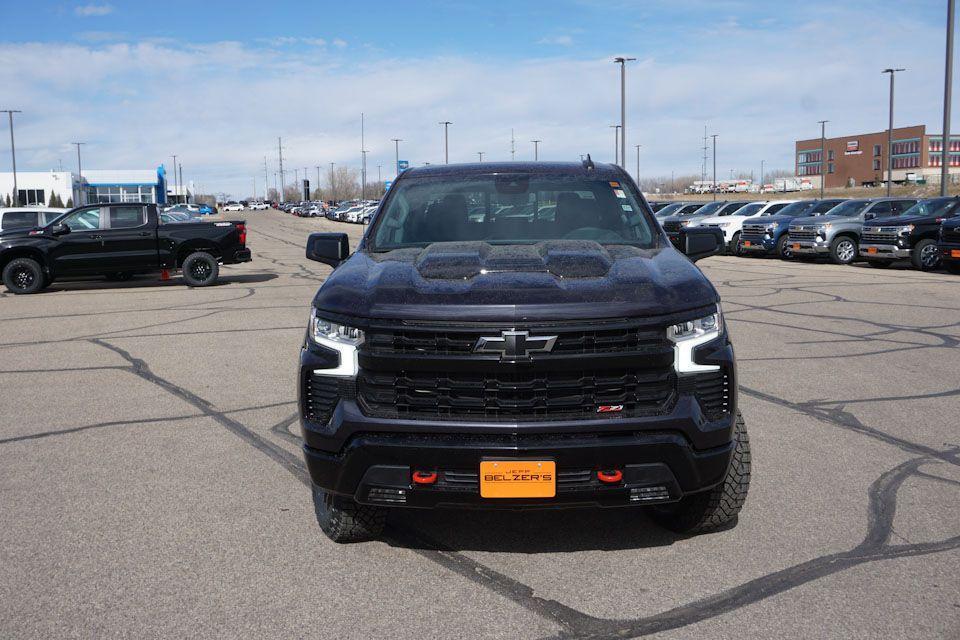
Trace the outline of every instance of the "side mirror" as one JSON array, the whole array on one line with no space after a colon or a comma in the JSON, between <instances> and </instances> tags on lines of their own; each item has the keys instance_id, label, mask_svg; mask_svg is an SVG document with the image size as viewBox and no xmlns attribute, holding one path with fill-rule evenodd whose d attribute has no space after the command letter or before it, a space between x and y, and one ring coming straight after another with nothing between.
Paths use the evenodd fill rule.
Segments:
<instances>
[{"instance_id":1,"label":"side mirror","mask_svg":"<svg viewBox=\"0 0 960 640\"><path fill-rule=\"evenodd\" d=\"M864 214L864 219L867 220L873 219L877 217L876 213L868 212Z\"/></svg>"},{"instance_id":2,"label":"side mirror","mask_svg":"<svg viewBox=\"0 0 960 640\"><path fill-rule=\"evenodd\" d=\"M55 236L59 236L69 234L71 231L70 227L62 223L54 225L51 229L51 233Z\"/></svg>"},{"instance_id":3,"label":"side mirror","mask_svg":"<svg viewBox=\"0 0 960 640\"><path fill-rule=\"evenodd\" d=\"M725 244L723 231L717 228L701 227L681 229L678 240L679 247L688 258L694 262L707 257L721 253Z\"/></svg>"},{"instance_id":4,"label":"side mirror","mask_svg":"<svg viewBox=\"0 0 960 640\"><path fill-rule=\"evenodd\" d=\"M347 259L350 254L348 236L344 233L312 233L308 237L306 248L306 255L307 259L327 264L335 268Z\"/></svg>"}]
</instances>

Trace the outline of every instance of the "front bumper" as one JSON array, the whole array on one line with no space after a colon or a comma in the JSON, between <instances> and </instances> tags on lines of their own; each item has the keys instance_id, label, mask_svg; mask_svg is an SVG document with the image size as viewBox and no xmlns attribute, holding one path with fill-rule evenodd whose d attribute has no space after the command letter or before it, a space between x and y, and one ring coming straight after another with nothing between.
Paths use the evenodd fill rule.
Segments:
<instances>
[{"instance_id":1,"label":"front bumper","mask_svg":"<svg viewBox=\"0 0 960 640\"><path fill-rule=\"evenodd\" d=\"M862 258L871 259L901 259L910 258L912 251L910 248L904 248L896 245L867 243L869 244L860 244L859 249L859 254Z\"/></svg>"},{"instance_id":2,"label":"front bumper","mask_svg":"<svg viewBox=\"0 0 960 640\"><path fill-rule=\"evenodd\" d=\"M774 238L765 236L760 237L756 236L741 236L740 241L741 251L751 253L769 253L774 251L776 247L776 241Z\"/></svg>"},{"instance_id":3,"label":"front bumper","mask_svg":"<svg viewBox=\"0 0 960 640\"><path fill-rule=\"evenodd\" d=\"M826 255L829 251L829 241L825 239L821 241L815 240L798 240L790 239L789 242L793 253L797 255Z\"/></svg>"},{"instance_id":4,"label":"front bumper","mask_svg":"<svg viewBox=\"0 0 960 640\"><path fill-rule=\"evenodd\" d=\"M736 383L733 351L725 337L696 349L695 360L702 364L719 364L729 377L729 403L725 413L715 421L707 418L694 392L679 392L675 403L664 414L638 417L557 420L528 422L478 422L382 418L365 415L356 399L342 392L329 419L318 423L307 418L303 382L314 370L335 366L338 356L312 346L300 350L300 419L306 464L313 483L324 491L348 497L360 503L410 507L545 508L592 505L610 507L676 501L685 495L703 491L721 482L731 460L736 409ZM479 493L479 466L482 459L527 459L556 461L557 491L554 498L520 499L485 499ZM596 472L609 469L623 470L623 479L614 485L601 483ZM437 472L436 484L419 485L412 482L412 471Z\"/></svg>"},{"instance_id":5,"label":"front bumper","mask_svg":"<svg viewBox=\"0 0 960 640\"><path fill-rule=\"evenodd\" d=\"M945 261L960 261L960 243L948 243L940 242L938 245L938 249L941 259Z\"/></svg>"}]
</instances>

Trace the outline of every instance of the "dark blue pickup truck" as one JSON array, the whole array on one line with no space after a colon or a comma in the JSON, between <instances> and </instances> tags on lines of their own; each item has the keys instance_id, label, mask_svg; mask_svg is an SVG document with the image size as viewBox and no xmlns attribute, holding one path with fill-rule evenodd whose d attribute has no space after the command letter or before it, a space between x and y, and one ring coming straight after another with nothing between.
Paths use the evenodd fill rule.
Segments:
<instances>
[{"instance_id":1,"label":"dark blue pickup truck","mask_svg":"<svg viewBox=\"0 0 960 640\"><path fill-rule=\"evenodd\" d=\"M789 225L793 218L822 215L845 200L841 199L825 199L800 201L788 205L772 216L762 216L744 222L740 238L741 255L749 257L768 255L773 255L782 259L790 259L793 255L788 240Z\"/></svg>"}]
</instances>

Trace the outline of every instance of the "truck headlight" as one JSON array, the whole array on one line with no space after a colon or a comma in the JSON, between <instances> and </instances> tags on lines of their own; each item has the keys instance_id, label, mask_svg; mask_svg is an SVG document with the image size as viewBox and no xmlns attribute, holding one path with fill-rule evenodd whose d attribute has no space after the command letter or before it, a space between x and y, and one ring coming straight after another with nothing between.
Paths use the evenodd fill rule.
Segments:
<instances>
[{"instance_id":1,"label":"truck headlight","mask_svg":"<svg viewBox=\"0 0 960 640\"><path fill-rule=\"evenodd\" d=\"M680 226L685 227L692 227L697 226L695 221L686 220L684 221L680 221Z\"/></svg>"},{"instance_id":2,"label":"truck headlight","mask_svg":"<svg viewBox=\"0 0 960 640\"><path fill-rule=\"evenodd\" d=\"M766 225L765 232L768 234L773 234L777 229L779 224L773 223Z\"/></svg>"},{"instance_id":3,"label":"truck headlight","mask_svg":"<svg viewBox=\"0 0 960 640\"><path fill-rule=\"evenodd\" d=\"M667 337L674 345L674 362L675 370L679 373L691 373L720 370L718 365L703 365L695 363L693 359L693 352L696 347L719 337L723 329L722 313L719 308L717 312L701 318L672 325L667 328Z\"/></svg>"},{"instance_id":4,"label":"truck headlight","mask_svg":"<svg viewBox=\"0 0 960 640\"><path fill-rule=\"evenodd\" d=\"M339 355L339 362L337 367L328 369L315 370L316 374L334 376L356 376L359 370L357 352L357 347L364 342L364 332L360 329L337 323L318 317L316 308L312 308L308 329L308 335L311 341L317 344L337 351Z\"/></svg>"},{"instance_id":5,"label":"truck headlight","mask_svg":"<svg viewBox=\"0 0 960 640\"><path fill-rule=\"evenodd\" d=\"M910 224L911 225L906 225L898 227L898 235L909 235L914 229L916 225Z\"/></svg>"},{"instance_id":6,"label":"truck headlight","mask_svg":"<svg viewBox=\"0 0 960 640\"><path fill-rule=\"evenodd\" d=\"M817 225L816 230L817 234L823 234L832 227L832 223L825 223L827 224Z\"/></svg>"}]
</instances>

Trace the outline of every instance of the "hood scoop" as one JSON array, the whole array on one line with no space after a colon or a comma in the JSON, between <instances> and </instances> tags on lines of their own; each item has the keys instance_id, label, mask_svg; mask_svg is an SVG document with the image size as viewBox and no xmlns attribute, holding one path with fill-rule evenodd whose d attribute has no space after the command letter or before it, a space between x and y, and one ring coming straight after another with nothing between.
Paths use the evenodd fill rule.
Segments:
<instances>
[{"instance_id":1,"label":"hood scoop","mask_svg":"<svg viewBox=\"0 0 960 640\"><path fill-rule=\"evenodd\" d=\"M547 273L560 278L598 278L608 275L614 260L606 249L596 242L580 240L553 240L530 245L517 245L497 246L482 242L437 243L428 246L415 258L414 266L423 278L453 280L467 279L488 273L507 272Z\"/></svg>"}]
</instances>

